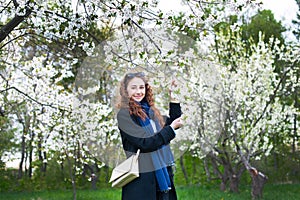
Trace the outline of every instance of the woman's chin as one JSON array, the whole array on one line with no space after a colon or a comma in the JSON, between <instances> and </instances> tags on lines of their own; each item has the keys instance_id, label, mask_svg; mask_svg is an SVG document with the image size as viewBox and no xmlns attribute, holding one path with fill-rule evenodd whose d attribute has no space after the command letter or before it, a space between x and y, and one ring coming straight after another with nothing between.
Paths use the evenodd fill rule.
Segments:
<instances>
[{"instance_id":1,"label":"woman's chin","mask_svg":"<svg viewBox=\"0 0 300 200\"><path fill-rule=\"evenodd\" d=\"M139 98L132 97L134 98L132 99L138 102L141 102L143 99L143 97Z\"/></svg>"}]
</instances>

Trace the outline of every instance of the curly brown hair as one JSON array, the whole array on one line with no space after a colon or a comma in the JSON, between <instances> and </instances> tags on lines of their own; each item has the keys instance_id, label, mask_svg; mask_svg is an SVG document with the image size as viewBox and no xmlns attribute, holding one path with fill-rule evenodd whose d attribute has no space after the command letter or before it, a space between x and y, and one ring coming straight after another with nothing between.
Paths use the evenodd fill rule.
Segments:
<instances>
[{"instance_id":1,"label":"curly brown hair","mask_svg":"<svg viewBox=\"0 0 300 200\"><path fill-rule=\"evenodd\" d=\"M147 79L144 74L145 73L139 72L136 73L130 73L126 74L122 81L120 83L120 101L117 105L118 108L125 108L129 109L130 116L131 115L133 115L139 117L144 120L145 120L147 116L145 112L143 110L140 104L139 104L130 97L128 96L127 87L129 83L133 78L137 77L142 79L145 84L146 93L144 98L148 103L150 107L154 112L155 119L156 118L157 118L162 128L164 125L164 121L162 116L160 112L155 106L154 96L152 88L149 84Z\"/></svg>"}]
</instances>

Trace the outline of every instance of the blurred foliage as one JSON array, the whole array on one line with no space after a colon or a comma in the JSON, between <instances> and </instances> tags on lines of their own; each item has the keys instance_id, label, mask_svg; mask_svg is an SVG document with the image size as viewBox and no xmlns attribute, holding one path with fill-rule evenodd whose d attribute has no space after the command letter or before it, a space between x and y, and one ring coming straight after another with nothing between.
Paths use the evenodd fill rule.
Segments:
<instances>
[{"instance_id":1,"label":"blurred foliage","mask_svg":"<svg viewBox=\"0 0 300 200\"><path fill-rule=\"evenodd\" d=\"M293 33L298 40L300 40L300 0L295 0L298 6L297 18L298 19L292 20L292 22L294 26L294 28Z\"/></svg>"}]
</instances>

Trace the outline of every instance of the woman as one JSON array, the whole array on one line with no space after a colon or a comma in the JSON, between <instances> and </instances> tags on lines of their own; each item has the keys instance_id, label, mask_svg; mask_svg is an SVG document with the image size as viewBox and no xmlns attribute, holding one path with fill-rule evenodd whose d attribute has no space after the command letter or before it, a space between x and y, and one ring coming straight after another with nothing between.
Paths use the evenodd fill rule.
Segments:
<instances>
[{"instance_id":1,"label":"woman","mask_svg":"<svg viewBox=\"0 0 300 200\"><path fill-rule=\"evenodd\" d=\"M162 117L159 111L154 104L154 99L151 87L148 83L144 73L140 72L136 73L127 73L121 83L120 90L121 100L118 106L120 109L117 115L118 125L121 135L123 147L128 157L136 152L140 148L139 164L140 176L136 179L126 185L122 189L122 200L177 200L173 179L172 165L174 164L174 158L170 148L169 143L175 136L175 130L182 126L180 104L176 102L170 102L169 117Z\"/></svg>"}]
</instances>

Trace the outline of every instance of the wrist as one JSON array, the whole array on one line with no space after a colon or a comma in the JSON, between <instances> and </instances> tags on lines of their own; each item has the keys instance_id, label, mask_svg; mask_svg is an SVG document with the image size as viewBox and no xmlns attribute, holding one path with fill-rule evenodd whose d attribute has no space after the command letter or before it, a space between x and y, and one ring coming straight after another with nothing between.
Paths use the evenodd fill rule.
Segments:
<instances>
[{"instance_id":1,"label":"wrist","mask_svg":"<svg viewBox=\"0 0 300 200\"><path fill-rule=\"evenodd\" d=\"M172 98L170 100L171 103L180 103L179 100Z\"/></svg>"},{"instance_id":2,"label":"wrist","mask_svg":"<svg viewBox=\"0 0 300 200\"><path fill-rule=\"evenodd\" d=\"M174 128L171 124L170 126L171 128L176 135L175 129L176 130L176 128Z\"/></svg>"},{"instance_id":3,"label":"wrist","mask_svg":"<svg viewBox=\"0 0 300 200\"><path fill-rule=\"evenodd\" d=\"M170 102L179 103L180 96L179 95L179 94L172 92L174 93L171 93L169 97L170 97Z\"/></svg>"}]
</instances>

